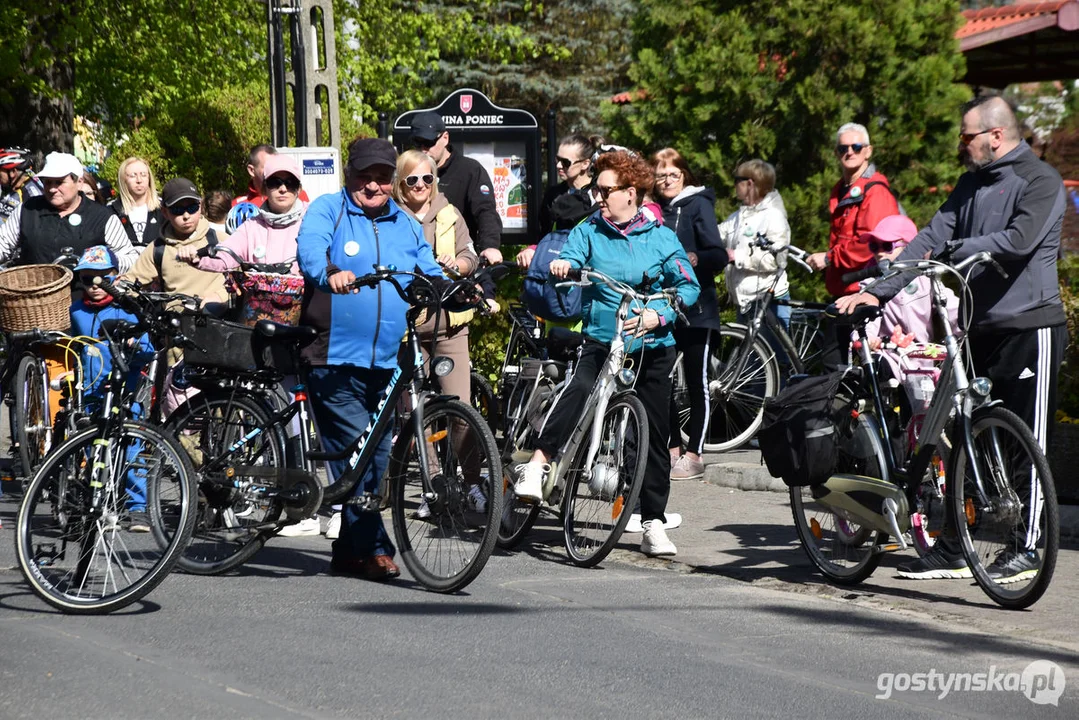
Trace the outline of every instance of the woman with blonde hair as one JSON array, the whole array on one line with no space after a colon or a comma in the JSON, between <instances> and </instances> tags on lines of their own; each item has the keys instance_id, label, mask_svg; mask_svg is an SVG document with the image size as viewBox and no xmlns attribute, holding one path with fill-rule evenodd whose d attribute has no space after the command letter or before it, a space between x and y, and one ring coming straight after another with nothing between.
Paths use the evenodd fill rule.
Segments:
<instances>
[{"instance_id":1,"label":"woman with blonde hair","mask_svg":"<svg viewBox=\"0 0 1079 720\"><path fill-rule=\"evenodd\" d=\"M137 247L151 245L160 235L165 223L161 210L161 202L157 192L154 176L147 161L138 157L127 157L119 167L116 187L119 197L107 205L118 217L131 243Z\"/></svg>"}]
</instances>

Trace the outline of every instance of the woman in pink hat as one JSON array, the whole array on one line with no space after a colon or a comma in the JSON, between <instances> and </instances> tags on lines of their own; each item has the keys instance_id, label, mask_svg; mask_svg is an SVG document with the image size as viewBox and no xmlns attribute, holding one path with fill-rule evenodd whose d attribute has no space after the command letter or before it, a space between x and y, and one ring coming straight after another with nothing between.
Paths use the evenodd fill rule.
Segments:
<instances>
[{"instance_id":1,"label":"woman in pink hat","mask_svg":"<svg viewBox=\"0 0 1079 720\"><path fill-rule=\"evenodd\" d=\"M247 262L261 264L292 262L292 274L300 274L295 262L297 245L296 240L307 204L299 198L301 187L301 174L295 160L286 154L268 155L264 167L264 188L267 198L261 207L258 217L244 223L222 244ZM181 247L178 257L205 271L224 272L237 268L237 262L228 253L218 253L216 257L198 257L194 249Z\"/></svg>"}]
</instances>

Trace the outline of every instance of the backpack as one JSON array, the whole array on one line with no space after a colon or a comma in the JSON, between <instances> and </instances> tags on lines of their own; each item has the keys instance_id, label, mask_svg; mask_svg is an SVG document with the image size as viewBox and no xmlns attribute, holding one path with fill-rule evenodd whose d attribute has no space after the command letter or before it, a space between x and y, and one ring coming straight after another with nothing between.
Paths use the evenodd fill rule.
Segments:
<instances>
[{"instance_id":1,"label":"backpack","mask_svg":"<svg viewBox=\"0 0 1079 720\"><path fill-rule=\"evenodd\" d=\"M167 244L164 236L160 236L154 240L153 251L153 259L157 274L160 279L163 260ZM211 228L207 232L206 238L208 247L213 247L218 245L218 239L215 231Z\"/></svg>"},{"instance_id":2,"label":"backpack","mask_svg":"<svg viewBox=\"0 0 1079 720\"><path fill-rule=\"evenodd\" d=\"M577 320L581 314L581 288L575 287L565 293L557 289L549 279L550 262L557 259L570 234L570 229L552 231L543 237L537 245L533 257L523 281L522 301L531 313L545 319L560 321Z\"/></svg>"},{"instance_id":3,"label":"backpack","mask_svg":"<svg viewBox=\"0 0 1079 720\"><path fill-rule=\"evenodd\" d=\"M838 371L826 375L809 377L787 387L774 397L765 401L762 424L758 437L761 453L771 475L780 478L790 487L812 486L824 483L834 472L838 463L839 431L836 420L835 398L844 372Z\"/></svg>"}]
</instances>

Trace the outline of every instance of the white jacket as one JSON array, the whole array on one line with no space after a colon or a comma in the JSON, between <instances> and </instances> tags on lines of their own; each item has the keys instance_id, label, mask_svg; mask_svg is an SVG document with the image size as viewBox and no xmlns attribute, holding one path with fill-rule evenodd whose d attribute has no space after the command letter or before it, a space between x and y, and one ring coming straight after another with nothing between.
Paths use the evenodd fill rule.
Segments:
<instances>
[{"instance_id":1,"label":"white jacket","mask_svg":"<svg viewBox=\"0 0 1079 720\"><path fill-rule=\"evenodd\" d=\"M764 235L772 243L774 248L781 248L790 244L790 231L784 204L778 191L773 190L755 206L742 206L719 225L720 235L727 249L733 252L734 260L726 266L726 282L730 296L742 312L747 311L751 303L763 292L767 290L778 272L780 276L774 292L778 296L790 291L785 269L779 269L775 254L753 245L758 234Z\"/></svg>"}]
</instances>

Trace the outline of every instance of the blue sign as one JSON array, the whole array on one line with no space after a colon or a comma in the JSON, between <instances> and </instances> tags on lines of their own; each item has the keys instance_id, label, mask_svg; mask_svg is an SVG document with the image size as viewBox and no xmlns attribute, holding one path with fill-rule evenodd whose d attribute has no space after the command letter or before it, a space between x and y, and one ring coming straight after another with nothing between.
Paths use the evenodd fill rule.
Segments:
<instances>
[{"instance_id":1,"label":"blue sign","mask_svg":"<svg viewBox=\"0 0 1079 720\"><path fill-rule=\"evenodd\" d=\"M331 175L335 174L333 159L303 159L302 163L304 175Z\"/></svg>"}]
</instances>

